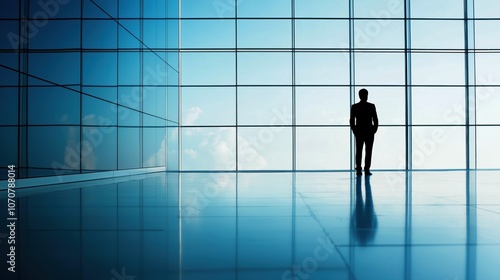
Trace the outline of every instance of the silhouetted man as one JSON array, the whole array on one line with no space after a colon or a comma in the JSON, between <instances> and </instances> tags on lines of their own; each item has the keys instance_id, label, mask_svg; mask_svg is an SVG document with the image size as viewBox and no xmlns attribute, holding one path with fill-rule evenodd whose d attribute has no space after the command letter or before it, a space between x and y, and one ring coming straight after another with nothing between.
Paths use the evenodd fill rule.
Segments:
<instances>
[{"instance_id":1,"label":"silhouetted man","mask_svg":"<svg viewBox=\"0 0 500 280\"><path fill-rule=\"evenodd\" d=\"M373 145L374 141L374 136L378 128L378 119L375 105L371 103L367 102L368 98L368 91L365 89L360 89L359 94L360 102L352 105L350 115L350 126L356 138L356 166L357 176L361 175L362 165L361 167L363 146L365 145L366 148L365 153L365 167L364 165L365 175L371 175L370 171Z\"/></svg>"}]
</instances>

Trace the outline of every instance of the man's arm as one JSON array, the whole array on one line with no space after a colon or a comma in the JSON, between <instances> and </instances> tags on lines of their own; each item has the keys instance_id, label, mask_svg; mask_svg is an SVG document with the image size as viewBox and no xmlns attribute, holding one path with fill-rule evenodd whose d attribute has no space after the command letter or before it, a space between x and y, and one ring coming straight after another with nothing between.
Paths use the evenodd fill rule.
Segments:
<instances>
[{"instance_id":1,"label":"man's arm","mask_svg":"<svg viewBox=\"0 0 500 280\"><path fill-rule=\"evenodd\" d=\"M375 105L373 105L373 119L374 129L374 133L376 133L378 129L379 123L377 114Z\"/></svg>"},{"instance_id":2,"label":"man's arm","mask_svg":"<svg viewBox=\"0 0 500 280\"><path fill-rule=\"evenodd\" d=\"M356 134L355 131L355 118L354 105L351 106L350 114L350 118L349 123L350 123L350 127L354 134Z\"/></svg>"}]
</instances>

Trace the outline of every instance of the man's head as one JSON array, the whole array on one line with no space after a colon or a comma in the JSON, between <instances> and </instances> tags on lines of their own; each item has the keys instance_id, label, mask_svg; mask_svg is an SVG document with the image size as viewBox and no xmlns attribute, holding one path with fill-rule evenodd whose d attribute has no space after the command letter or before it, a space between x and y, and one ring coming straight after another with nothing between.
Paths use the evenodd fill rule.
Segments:
<instances>
[{"instance_id":1,"label":"man's head","mask_svg":"<svg viewBox=\"0 0 500 280\"><path fill-rule=\"evenodd\" d=\"M363 88L364 89L359 90L359 97L361 101L367 101L368 99L368 90L367 90Z\"/></svg>"}]
</instances>

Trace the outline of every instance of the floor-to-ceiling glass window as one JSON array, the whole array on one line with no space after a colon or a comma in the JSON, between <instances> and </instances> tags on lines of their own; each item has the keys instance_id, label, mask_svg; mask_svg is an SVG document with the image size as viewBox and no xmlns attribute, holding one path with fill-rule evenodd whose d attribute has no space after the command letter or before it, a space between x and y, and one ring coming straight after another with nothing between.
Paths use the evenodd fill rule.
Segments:
<instances>
[{"instance_id":1,"label":"floor-to-ceiling glass window","mask_svg":"<svg viewBox=\"0 0 500 280\"><path fill-rule=\"evenodd\" d=\"M215 1L181 0L181 112L182 170L348 170L353 168L353 139L348 125L350 105L359 100L357 94L360 88L369 89L369 101L376 104L381 126L376 134L373 162L373 169L435 169L498 168L495 140L500 132L496 118L498 79L497 61L500 43L493 32L500 21L496 2L483 0L416 1L402 0L367 1L363 0L331 0Z\"/></svg>"}]
</instances>

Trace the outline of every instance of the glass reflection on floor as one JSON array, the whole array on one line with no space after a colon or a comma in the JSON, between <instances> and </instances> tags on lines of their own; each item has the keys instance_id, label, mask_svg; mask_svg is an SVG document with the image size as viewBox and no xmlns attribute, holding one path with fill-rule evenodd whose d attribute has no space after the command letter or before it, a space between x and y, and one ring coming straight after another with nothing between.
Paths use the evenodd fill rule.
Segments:
<instances>
[{"instance_id":1,"label":"glass reflection on floor","mask_svg":"<svg viewBox=\"0 0 500 280\"><path fill-rule=\"evenodd\" d=\"M348 172L258 173L162 173L154 175L25 189L18 189L16 200L19 216L16 237L16 273L8 273L5 260L0 279L297 279L500 279L500 272L494 267L500 260L500 191L497 187L500 173L492 171L462 172L379 172L370 177L358 176ZM6 228L0 231L0 248L3 261L8 249ZM7 221L7 211L0 211L0 220ZM6 205L6 192L2 191L1 205Z\"/></svg>"}]
</instances>

